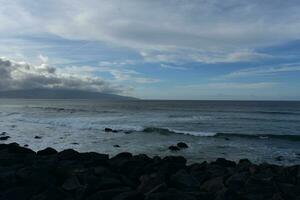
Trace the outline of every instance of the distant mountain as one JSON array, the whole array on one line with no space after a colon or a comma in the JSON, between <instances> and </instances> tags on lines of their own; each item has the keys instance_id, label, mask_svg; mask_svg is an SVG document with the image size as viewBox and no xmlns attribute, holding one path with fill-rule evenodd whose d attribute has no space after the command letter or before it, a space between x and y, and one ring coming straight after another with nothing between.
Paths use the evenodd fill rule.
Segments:
<instances>
[{"instance_id":1,"label":"distant mountain","mask_svg":"<svg viewBox=\"0 0 300 200\"><path fill-rule=\"evenodd\" d=\"M0 91L0 98L10 98L31 99L88 99L107 100L137 100L137 98L130 97L104 93L94 92L85 91L79 90L57 89L28 89L26 90L16 90L4 91Z\"/></svg>"}]
</instances>

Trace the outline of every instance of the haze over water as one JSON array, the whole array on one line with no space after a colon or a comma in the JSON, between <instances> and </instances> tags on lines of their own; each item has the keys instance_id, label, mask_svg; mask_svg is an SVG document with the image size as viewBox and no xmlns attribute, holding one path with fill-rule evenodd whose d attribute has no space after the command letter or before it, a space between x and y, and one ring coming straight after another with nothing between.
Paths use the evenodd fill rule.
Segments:
<instances>
[{"instance_id":1,"label":"haze over water","mask_svg":"<svg viewBox=\"0 0 300 200\"><path fill-rule=\"evenodd\" d=\"M73 148L80 151L95 151L112 155L120 152L127 151L137 154L144 153L152 156L157 155L163 156L168 155L183 155L191 162L207 160L212 160L219 157L223 157L234 160L246 158L258 163L265 162L280 164L300 164L300 102L250 101L114 101L110 102L104 101L78 100L15 100L1 99L0 104L0 132L6 132L11 138L5 143L16 142L22 145L28 144L31 149L38 150L51 146L60 150L68 148ZM168 147L178 142L185 142L189 145L188 149L177 152L171 152ZM120 130L116 133L105 132L105 128ZM34 139L38 135L42 139ZM120 145L119 149L113 145Z\"/></svg>"}]
</instances>

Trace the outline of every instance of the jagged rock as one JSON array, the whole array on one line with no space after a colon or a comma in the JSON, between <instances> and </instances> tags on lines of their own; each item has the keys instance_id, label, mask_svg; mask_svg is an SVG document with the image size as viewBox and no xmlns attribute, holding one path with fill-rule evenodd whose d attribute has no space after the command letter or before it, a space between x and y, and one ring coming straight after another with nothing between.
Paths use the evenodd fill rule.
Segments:
<instances>
[{"instance_id":1,"label":"jagged rock","mask_svg":"<svg viewBox=\"0 0 300 200\"><path fill-rule=\"evenodd\" d=\"M105 132L109 132L118 133L120 131L113 129L109 128L105 128L104 130Z\"/></svg>"},{"instance_id":2,"label":"jagged rock","mask_svg":"<svg viewBox=\"0 0 300 200\"><path fill-rule=\"evenodd\" d=\"M164 192L152 193L146 197L146 200L196 200L197 198L193 196L182 192L177 190L171 189L167 190L169 191Z\"/></svg>"},{"instance_id":3,"label":"jagged rock","mask_svg":"<svg viewBox=\"0 0 300 200\"><path fill-rule=\"evenodd\" d=\"M218 177L211 179L205 182L201 185L200 189L206 191L210 193L214 193L213 194L219 191L224 189L225 187L223 181L223 177Z\"/></svg>"},{"instance_id":4,"label":"jagged rock","mask_svg":"<svg viewBox=\"0 0 300 200\"><path fill-rule=\"evenodd\" d=\"M284 160L283 156L278 156L274 159L277 161L283 161Z\"/></svg>"},{"instance_id":5,"label":"jagged rock","mask_svg":"<svg viewBox=\"0 0 300 200\"><path fill-rule=\"evenodd\" d=\"M136 191L128 191L130 192L125 192L118 195L113 198L112 200L143 200L145 198L144 194L141 193Z\"/></svg>"},{"instance_id":6,"label":"jagged rock","mask_svg":"<svg viewBox=\"0 0 300 200\"><path fill-rule=\"evenodd\" d=\"M169 150L174 151L179 151L181 149L179 147L172 145L168 147Z\"/></svg>"},{"instance_id":7,"label":"jagged rock","mask_svg":"<svg viewBox=\"0 0 300 200\"><path fill-rule=\"evenodd\" d=\"M187 144L183 142L179 142L178 144L177 142L177 147L182 148L188 148L188 145Z\"/></svg>"},{"instance_id":8,"label":"jagged rock","mask_svg":"<svg viewBox=\"0 0 300 200\"><path fill-rule=\"evenodd\" d=\"M138 186L138 190L142 193L146 194L146 195L157 192L161 192L166 191L167 187L167 186L163 177L162 177L157 174L151 174L149 175L144 175L140 177L140 185Z\"/></svg>"},{"instance_id":9,"label":"jagged rock","mask_svg":"<svg viewBox=\"0 0 300 200\"><path fill-rule=\"evenodd\" d=\"M170 182L171 186L175 187L176 188L181 190L190 189L197 189L200 185L200 184L196 178L189 174L186 170L183 169L178 171L170 177Z\"/></svg>"},{"instance_id":10,"label":"jagged rock","mask_svg":"<svg viewBox=\"0 0 300 200\"><path fill-rule=\"evenodd\" d=\"M58 158L61 160L73 160L78 158L79 157L79 153L76 151L72 149L67 149L65 150L64 150L58 153Z\"/></svg>"},{"instance_id":11,"label":"jagged rock","mask_svg":"<svg viewBox=\"0 0 300 200\"><path fill-rule=\"evenodd\" d=\"M9 189L3 192L0 192L0 199L7 200L20 200L29 199L37 192L37 188L33 187L29 187L25 186L24 187L8 188Z\"/></svg>"},{"instance_id":12,"label":"jagged rock","mask_svg":"<svg viewBox=\"0 0 300 200\"><path fill-rule=\"evenodd\" d=\"M73 200L73 199L69 193L65 192L60 188L53 186L49 186L51 187L46 188L46 190L45 190L40 193L33 196L30 200Z\"/></svg>"},{"instance_id":13,"label":"jagged rock","mask_svg":"<svg viewBox=\"0 0 300 200\"><path fill-rule=\"evenodd\" d=\"M11 137L9 136L2 136L1 135L0 140L5 141L3 140L7 140Z\"/></svg>"},{"instance_id":14,"label":"jagged rock","mask_svg":"<svg viewBox=\"0 0 300 200\"><path fill-rule=\"evenodd\" d=\"M235 167L236 165L236 163L232 161L227 160L223 158L219 158L214 162L212 164L220 165L218 166L225 167Z\"/></svg>"},{"instance_id":15,"label":"jagged rock","mask_svg":"<svg viewBox=\"0 0 300 200\"><path fill-rule=\"evenodd\" d=\"M120 195L119 194L131 191L132 190L128 187L118 187L120 188L116 188L105 190L101 190L91 195L87 198L85 199L88 200L104 200L111 199L116 196Z\"/></svg>"},{"instance_id":16,"label":"jagged rock","mask_svg":"<svg viewBox=\"0 0 300 200\"><path fill-rule=\"evenodd\" d=\"M81 187L81 185L77 177L75 176L71 176L73 177L70 177L66 180L62 186L63 189L68 191L75 190Z\"/></svg>"},{"instance_id":17,"label":"jagged rock","mask_svg":"<svg viewBox=\"0 0 300 200\"><path fill-rule=\"evenodd\" d=\"M55 149L48 147L48 148L41 150L37 152L37 155L46 156L50 155L54 155L58 153Z\"/></svg>"}]
</instances>

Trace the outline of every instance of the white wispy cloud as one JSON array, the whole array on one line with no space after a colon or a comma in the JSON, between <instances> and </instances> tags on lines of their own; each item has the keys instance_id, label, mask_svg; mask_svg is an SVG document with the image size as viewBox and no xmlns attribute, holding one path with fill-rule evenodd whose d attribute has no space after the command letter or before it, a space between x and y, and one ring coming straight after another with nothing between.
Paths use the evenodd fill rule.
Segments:
<instances>
[{"instance_id":1,"label":"white wispy cloud","mask_svg":"<svg viewBox=\"0 0 300 200\"><path fill-rule=\"evenodd\" d=\"M236 71L229 73L218 78L220 79L246 77L254 76L271 75L286 72L295 72L300 71L300 63L291 63L289 64L284 64L277 66L262 66L253 68L249 68Z\"/></svg>"},{"instance_id":2,"label":"white wispy cloud","mask_svg":"<svg viewBox=\"0 0 300 200\"><path fill-rule=\"evenodd\" d=\"M161 64L159 65L163 68L169 69L182 70L186 70L187 68L181 66L177 66L164 64Z\"/></svg>"},{"instance_id":3,"label":"white wispy cloud","mask_svg":"<svg viewBox=\"0 0 300 200\"><path fill-rule=\"evenodd\" d=\"M181 86L181 88L192 89L196 90L194 91L201 90L255 90L260 89L271 88L279 84L280 83L274 82L261 82L249 83L231 82L220 82L216 83L210 83L191 85Z\"/></svg>"}]
</instances>

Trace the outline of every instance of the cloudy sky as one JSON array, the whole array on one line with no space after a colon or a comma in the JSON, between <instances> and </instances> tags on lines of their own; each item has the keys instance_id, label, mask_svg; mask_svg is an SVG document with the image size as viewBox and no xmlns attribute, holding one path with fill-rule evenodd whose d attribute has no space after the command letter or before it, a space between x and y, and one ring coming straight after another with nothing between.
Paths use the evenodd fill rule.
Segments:
<instances>
[{"instance_id":1,"label":"cloudy sky","mask_svg":"<svg viewBox=\"0 0 300 200\"><path fill-rule=\"evenodd\" d=\"M86 90L128 95L149 99L243 99L300 100L300 2L296 0L160 0L45 0L41 1L31 0L0 0L0 90L36 88L65 88Z\"/></svg>"}]
</instances>

